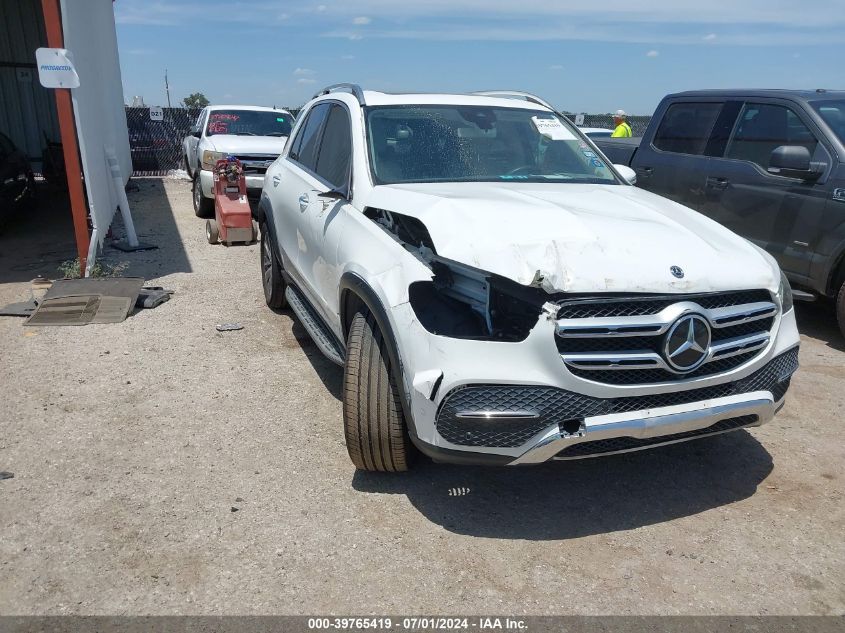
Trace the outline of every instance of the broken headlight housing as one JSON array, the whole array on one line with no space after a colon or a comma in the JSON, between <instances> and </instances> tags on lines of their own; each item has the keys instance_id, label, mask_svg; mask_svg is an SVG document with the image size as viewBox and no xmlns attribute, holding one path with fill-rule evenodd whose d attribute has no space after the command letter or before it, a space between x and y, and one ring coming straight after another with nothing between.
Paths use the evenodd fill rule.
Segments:
<instances>
[{"instance_id":1,"label":"broken headlight housing","mask_svg":"<svg viewBox=\"0 0 845 633\"><path fill-rule=\"evenodd\" d=\"M782 313L786 313L793 308L793 296L790 284L785 274L781 270L781 280L777 295L778 300L781 306Z\"/></svg>"}]
</instances>

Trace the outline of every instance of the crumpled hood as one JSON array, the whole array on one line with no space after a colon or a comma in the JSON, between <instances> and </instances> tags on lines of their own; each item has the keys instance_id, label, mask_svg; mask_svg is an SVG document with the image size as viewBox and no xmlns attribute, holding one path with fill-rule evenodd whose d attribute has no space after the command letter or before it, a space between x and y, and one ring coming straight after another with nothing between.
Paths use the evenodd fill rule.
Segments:
<instances>
[{"instance_id":1,"label":"crumpled hood","mask_svg":"<svg viewBox=\"0 0 845 633\"><path fill-rule=\"evenodd\" d=\"M418 218L428 228L437 254L511 279L526 286L532 283L538 270L544 277L543 287L549 292L701 292L761 288L777 291L780 278L775 260L739 236L693 210L639 188L618 185L498 183L427 183L376 186L364 204ZM670 270L674 265L684 269L684 279L675 278Z\"/></svg>"},{"instance_id":2,"label":"crumpled hood","mask_svg":"<svg viewBox=\"0 0 845 633\"><path fill-rule=\"evenodd\" d=\"M281 154L288 137L245 136L218 134L206 138L211 150L233 154L264 154L277 156Z\"/></svg>"}]
</instances>

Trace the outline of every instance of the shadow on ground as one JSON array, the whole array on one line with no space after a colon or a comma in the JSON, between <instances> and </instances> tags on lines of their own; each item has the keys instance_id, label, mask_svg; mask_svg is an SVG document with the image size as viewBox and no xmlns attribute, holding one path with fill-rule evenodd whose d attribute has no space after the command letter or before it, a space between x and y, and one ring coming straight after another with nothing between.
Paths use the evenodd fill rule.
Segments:
<instances>
[{"instance_id":1,"label":"shadow on ground","mask_svg":"<svg viewBox=\"0 0 845 633\"><path fill-rule=\"evenodd\" d=\"M58 276L58 268L63 262L77 258L77 254L70 208L67 192L40 182L37 187L37 206L31 210L16 210L3 220L3 224L0 228L0 283L27 282L39 275L50 278Z\"/></svg>"},{"instance_id":2,"label":"shadow on ground","mask_svg":"<svg viewBox=\"0 0 845 633\"><path fill-rule=\"evenodd\" d=\"M773 469L772 458L763 446L746 431L738 431L721 436L636 453L593 459L549 463L533 467L493 468L448 466L421 459L410 472L396 475L355 472L351 485L359 492L406 495L415 508L431 521L454 533L491 538L534 540L570 539L631 529L693 515L751 497Z\"/></svg>"},{"instance_id":3,"label":"shadow on ground","mask_svg":"<svg viewBox=\"0 0 845 633\"><path fill-rule=\"evenodd\" d=\"M797 323L800 333L823 342L829 347L841 351L845 351L845 337L838 327L834 306L830 300L820 299L814 302L796 302L795 306Z\"/></svg>"},{"instance_id":4,"label":"shadow on ground","mask_svg":"<svg viewBox=\"0 0 845 633\"><path fill-rule=\"evenodd\" d=\"M7 219L0 234L0 283L26 282L40 275L53 279L62 276L58 269L62 263L77 258L77 253L71 211L66 191L39 182L37 207L33 210L16 212ZM112 235L106 237L104 248L98 256L98 262L109 264L128 263L125 274L150 278L177 272L188 272L192 271L176 222L173 209L164 190L164 182L160 179L138 179L131 182L139 188L128 193L135 228L141 241L157 245L157 250L126 253L114 248L112 244L125 235L120 213L116 213L112 225Z\"/></svg>"}]
</instances>

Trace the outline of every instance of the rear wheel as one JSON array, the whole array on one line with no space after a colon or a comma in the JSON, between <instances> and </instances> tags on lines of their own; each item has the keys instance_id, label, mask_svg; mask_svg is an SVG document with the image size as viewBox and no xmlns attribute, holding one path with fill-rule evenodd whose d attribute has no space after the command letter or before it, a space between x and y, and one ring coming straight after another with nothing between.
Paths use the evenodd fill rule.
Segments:
<instances>
[{"instance_id":1,"label":"rear wheel","mask_svg":"<svg viewBox=\"0 0 845 633\"><path fill-rule=\"evenodd\" d=\"M836 311L837 319L842 335L845 336L845 280L843 280L838 292L836 299Z\"/></svg>"},{"instance_id":2,"label":"rear wheel","mask_svg":"<svg viewBox=\"0 0 845 633\"><path fill-rule=\"evenodd\" d=\"M204 197L202 193L202 188L199 173L196 173L193 179L193 186L192 190L193 204L196 216L203 218L209 217L213 211L213 200Z\"/></svg>"},{"instance_id":3,"label":"rear wheel","mask_svg":"<svg viewBox=\"0 0 845 633\"><path fill-rule=\"evenodd\" d=\"M397 472L408 470L414 454L408 433L397 386L392 375L386 342L373 316L365 307L354 316L347 340L347 350L344 368L343 403L344 429L348 453L354 465L360 470Z\"/></svg>"},{"instance_id":4,"label":"rear wheel","mask_svg":"<svg viewBox=\"0 0 845 633\"><path fill-rule=\"evenodd\" d=\"M280 309L286 306L285 291L285 284L282 274L282 268L274 251L274 246L272 238L269 233L266 223L262 222L260 229L260 240L261 244L260 255L262 282L266 305L274 309Z\"/></svg>"}]
</instances>

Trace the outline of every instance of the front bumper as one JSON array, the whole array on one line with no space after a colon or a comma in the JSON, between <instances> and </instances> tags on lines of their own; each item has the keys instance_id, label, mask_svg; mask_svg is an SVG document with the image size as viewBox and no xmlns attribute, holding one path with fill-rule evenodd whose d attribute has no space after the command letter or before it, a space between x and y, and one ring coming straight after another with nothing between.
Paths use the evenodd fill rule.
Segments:
<instances>
[{"instance_id":1,"label":"front bumper","mask_svg":"<svg viewBox=\"0 0 845 633\"><path fill-rule=\"evenodd\" d=\"M200 176L201 190L204 197L209 198L213 198L213 175L210 170L200 169ZM260 194L264 184L264 174L259 175L246 175L245 177L248 194Z\"/></svg>"},{"instance_id":2,"label":"front bumper","mask_svg":"<svg viewBox=\"0 0 845 633\"><path fill-rule=\"evenodd\" d=\"M718 375L666 383L627 385L599 384L568 372L553 343L553 322L541 320L524 342L504 343L450 339L429 334L413 319L402 320L404 306L395 306L393 316L399 317L396 331L401 349L414 348L403 357L414 442L425 453L438 461L457 463L532 464L554 459L573 459L636 450L759 425L771 420L782 406L791 375L797 369L799 339L793 310L777 317L768 346L748 362Z\"/></svg>"}]
</instances>

